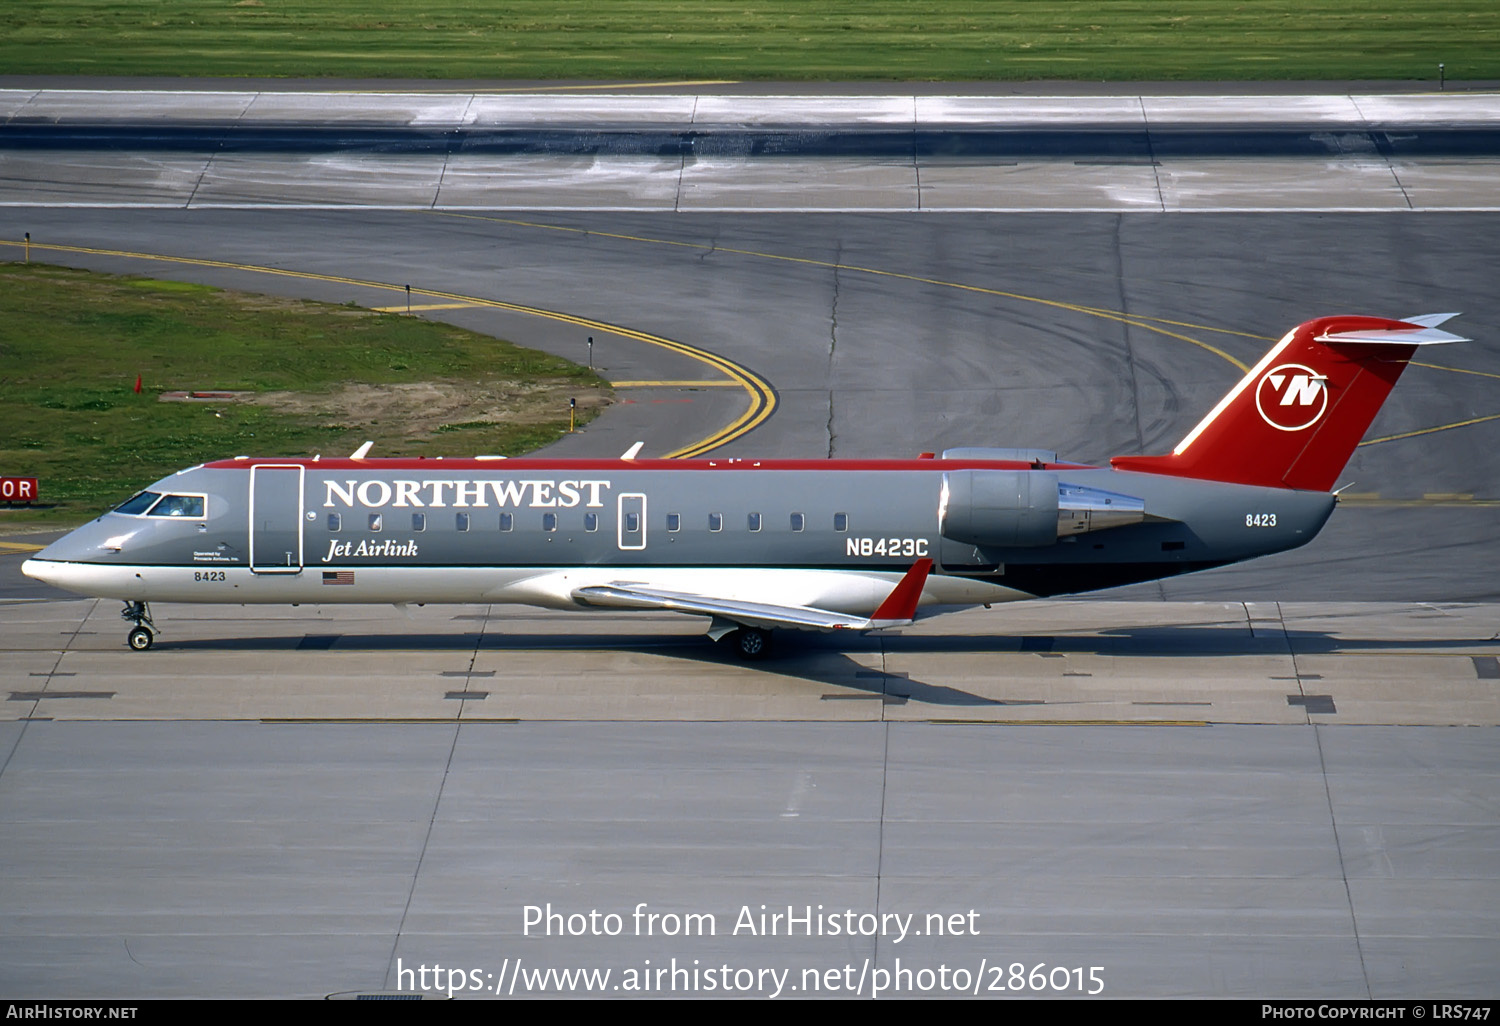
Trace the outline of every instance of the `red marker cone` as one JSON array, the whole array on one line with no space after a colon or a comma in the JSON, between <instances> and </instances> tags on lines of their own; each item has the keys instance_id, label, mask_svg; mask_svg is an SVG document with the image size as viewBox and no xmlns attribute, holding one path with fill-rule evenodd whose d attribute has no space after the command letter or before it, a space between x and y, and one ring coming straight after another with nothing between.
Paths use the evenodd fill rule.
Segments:
<instances>
[{"instance_id":1,"label":"red marker cone","mask_svg":"<svg viewBox=\"0 0 1500 1026\"><path fill-rule=\"evenodd\" d=\"M134 387L134 393L140 394L142 390L142 380L141 375L138 374Z\"/></svg>"}]
</instances>

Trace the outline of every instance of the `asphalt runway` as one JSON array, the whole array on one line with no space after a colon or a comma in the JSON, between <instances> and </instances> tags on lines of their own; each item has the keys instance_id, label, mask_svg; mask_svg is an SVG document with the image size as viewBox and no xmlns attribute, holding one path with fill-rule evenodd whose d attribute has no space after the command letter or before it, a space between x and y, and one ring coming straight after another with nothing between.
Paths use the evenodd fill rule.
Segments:
<instances>
[{"instance_id":1,"label":"asphalt runway","mask_svg":"<svg viewBox=\"0 0 1500 1026\"><path fill-rule=\"evenodd\" d=\"M113 604L42 596L15 579L20 553L0 554L5 701L0 756L0 996L317 996L413 988L402 971L439 964L489 993L581 993L586 981L533 980L531 970L610 969L604 989L653 981L666 992L706 994L709 967L752 994L871 993L909 979L907 993L1037 994L1011 966L1045 967L1044 994L1087 992L1096 966L1106 996L1489 998L1500 955L1499 619L1495 578L1500 441L1496 213L716 213L35 208L8 210L6 241L30 231L36 259L373 306L399 306L410 283L430 315L581 359L587 334L621 401L555 453L615 455L640 439L653 454L721 435L754 398L700 361L632 336L493 305L513 303L690 345L734 361L774 389L775 412L716 455L873 457L967 445L1043 446L1080 461L1169 449L1282 331L1321 313L1465 311L1451 326L1476 338L1411 367L1350 465L1348 500L1313 545L1269 560L1086 600L967 612L883 639L797 641L775 665L741 667L696 639L694 621L669 617L573 617L478 606L411 611L158 608L167 631L151 654L127 653ZM550 904L563 934L526 926L527 909ZM913 913L920 935L878 918ZM790 908L774 934L757 917Z\"/></svg>"}]
</instances>

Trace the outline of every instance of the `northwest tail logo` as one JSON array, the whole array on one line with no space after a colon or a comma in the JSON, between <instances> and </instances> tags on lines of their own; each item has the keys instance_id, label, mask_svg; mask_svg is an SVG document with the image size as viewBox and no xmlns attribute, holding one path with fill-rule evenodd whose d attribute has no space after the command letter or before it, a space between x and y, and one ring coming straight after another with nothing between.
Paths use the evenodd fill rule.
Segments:
<instances>
[{"instance_id":1,"label":"northwest tail logo","mask_svg":"<svg viewBox=\"0 0 1500 1026\"><path fill-rule=\"evenodd\" d=\"M1262 419L1273 428L1284 431L1299 431L1310 427L1319 421L1327 409L1327 397L1326 378L1307 366L1295 364L1283 364L1271 369L1262 376L1256 388L1256 405Z\"/></svg>"}]
</instances>

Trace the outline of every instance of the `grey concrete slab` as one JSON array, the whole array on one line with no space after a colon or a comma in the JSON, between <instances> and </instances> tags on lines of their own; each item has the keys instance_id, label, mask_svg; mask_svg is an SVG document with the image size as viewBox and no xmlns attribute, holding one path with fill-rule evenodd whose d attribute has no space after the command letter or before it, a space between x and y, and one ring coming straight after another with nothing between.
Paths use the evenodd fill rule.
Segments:
<instances>
[{"instance_id":1,"label":"grey concrete slab","mask_svg":"<svg viewBox=\"0 0 1500 1026\"><path fill-rule=\"evenodd\" d=\"M0 118L9 119L18 111L22 110L39 91L33 89L0 89Z\"/></svg>"},{"instance_id":2,"label":"grey concrete slab","mask_svg":"<svg viewBox=\"0 0 1500 1026\"><path fill-rule=\"evenodd\" d=\"M196 205L247 204L265 205L304 204L321 206L370 205L389 207L428 207L434 203L443 174L443 160L422 156L359 154L314 154L289 157L246 154L215 154L191 200Z\"/></svg>"},{"instance_id":3,"label":"grey concrete slab","mask_svg":"<svg viewBox=\"0 0 1500 1026\"><path fill-rule=\"evenodd\" d=\"M1168 161L1156 169L1163 204L1166 210L1312 210L1410 210L1412 203L1388 163L1377 160L1305 161Z\"/></svg>"},{"instance_id":4,"label":"grey concrete slab","mask_svg":"<svg viewBox=\"0 0 1500 1026\"><path fill-rule=\"evenodd\" d=\"M702 158L688 160L682 168L678 210L756 210L881 209L914 210L918 202L917 174L911 162L865 160L830 162L801 160Z\"/></svg>"},{"instance_id":5,"label":"grey concrete slab","mask_svg":"<svg viewBox=\"0 0 1500 1026\"><path fill-rule=\"evenodd\" d=\"M1371 98L1328 93L1319 95L1263 97L1225 96L1142 96L1140 100L1145 119L1152 124L1184 124L1225 123L1248 124L1285 123L1317 123L1352 124L1365 120L1362 104ZM1411 111L1414 116L1427 114L1432 108L1420 105Z\"/></svg>"},{"instance_id":6,"label":"grey concrete slab","mask_svg":"<svg viewBox=\"0 0 1500 1026\"><path fill-rule=\"evenodd\" d=\"M475 95L468 108L466 123L481 126L493 125L602 124L689 124L692 120L696 97L689 95L624 94L586 95L542 92L531 93Z\"/></svg>"},{"instance_id":7,"label":"grey concrete slab","mask_svg":"<svg viewBox=\"0 0 1500 1026\"><path fill-rule=\"evenodd\" d=\"M1050 125L1077 123L1144 124L1145 120L1141 98L1128 96L1087 98L1042 96L1024 98L972 96L917 96L914 101L915 119L918 124L938 124L958 127L989 124Z\"/></svg>"},{"instance_id":8,"label":"grey concrete slab","mask_svg":"<svg viewBox=\"0 0 1500 1026\"><path fill-rule=\"evenodd\" d=\"M921 162L918 168L920 209L931 211L966 210L1013 210L1044 211L1050 209L1114 211L1161 211L1163 202L1155 168L1147 165L1083 165L1068 163L989 164L956 162Z\"/></svg>"},{"instance_id":9,"label":"grey concrete slab","mask_svg":"<svg viewBox=\"0 0 1500 1026\"><path fill-rule=\"evenodd\" d=\"M1371 122L1399 122L1415 118L1431 123L1452 122L1482 123L1500 121L1500 110L1493 93L1468 93L1456 91L1442 94L1429 92L1415 95L1384 94L1358 95L1351 97L1363 117Z\"/></svg>"},{"instance_id":10,"label":"grey concrete slab","mask_svg":"<svg viewBox=\"0 0 1500 1026\"><path fill-rule=\"evenodd\" d=\"M882 737L874 726L828 734L810 726L785 729L773 738L731 723L703 725L694 737L672 740L650 725L624 735L603 724L581 724L539 734L522 728L465 729L454 754L432 842L402 935L407 958L415 958L444 933L487 934L501 939L509 953L548 954L548 947L605 964L638 958L641 944L594 936L541 945L547 930L520 930L526 905L547 906L567 912L595 909L630 916L641 901L651 910L710 913L726 928L742 903L783 902L787 887L810 888L817 899L874 902L871 883L877 871ZM827 825L830 844L848 854L831 865L823 844L808 844L808 822ZM552 811L564 795L575 811L562 819ZM524 952L513 947L517 933L529 937ZM476 901L476 886L491 898Z\"/></svg>"},{"instance_id":11,"label":"grey concrete slab","mask_svg":"<svg viewBox=\"0 0 1500 1026\"><path fill-rule=\"evenodd\" d=\"M161 90L157 91L66 89L43 89L37 91L12 117L59 121L111 117L162 122L177 120L233 121L243 114L256 99L257 93L225 90L201 91Z\"/></svg>"},{"instance_id":12,"label":"grey concrete slab","mask_svg":"<svg viewBox=\"0 0 1500 1026\"><path fill-rule=\"evenodd\" d=\"M895 877L882 893L931 906L964 894L985 908L983 941L925 940L933 955L977 961L977 949L1012 952L1001 957L1026 964L1100 966L1106 995L1179 996L1211 990L1229 996L1265 996L1269 977L1281 993L1358 996L1358 957L1336 855L1329 850L1326 799L1314 786L1320 768L1311 738L1299 732L1259 733L1252 753L1220 729L1125 730L1087 727L1083 738L1035 727L1004 736L1005 751L991 747L1002 735L970 736L968 727L935 727L892 735L905 749L893 751L892 798L888 803L884 870ZM995 862L985 879L972 879L957 852L987 850ZM1287 952L1318 949L1320 970L1281 963ZM1200 775L1188 790L1167 782L1190 761ZM958 746L969 752L972 760L958 776L948 756ZM1097 841L1083 848L1065 842L1074 831L1088 831ZM1086 766L1074 757L1075 744L1094 751ZM885 948L884 962L916 953ZM1202 800L1199 808L1172 808L1181 800Z\"/></svg>"},{"instance_id":13,"label":"grey concrete slab","mask_svg":"<svg viewBox=\"0 0 1500 1026\"><path fill-rule=\"evenodd\" d=\"M435 203L445 209L548 208L577 209L581 207L672 211L677 205L682 164L681 158L623 157L604 159L582 156L534 157L503 157L458 154L447 158Z\"/></svg>"},{"instance_id":14,"label":"grey concrete slab","mask_svg":"<svg viewBox=\"0 0 1500 1026\"><path fill-rule=\"evenodd\" d=\"M911 124L914 119L914 98L900 96L878 97L787 96L783 97L757 97L706 95L698 98L693 113L693 122L699 124L785 124L789 125L864 124Z\"/></svg>"},{"instance_id":15,"label":"grey concrete slab","mask_svg":"<svg viewBox=\"0 0 1500 1026\"><path fill-rule=\"evenodd\" d=\"M210 154L149 154L63 150L27 150L23 151L0 151L0 204L9 206L42 204L55 206L109 204L187 206L211 161Z\"/></svg>"},{"instance_id":16,"label":"grey concrete slab","mask_svg":"<svg viewBox=\"0 0 1500 1026\"><path fill-rule=\"evenodd\" d=\"M1416 945L1401 937L1390 939L1376 936L1361 944L1364 967L1371 980L1370 993L1375 1000L1388 1000L1403 994L1426 992L1446 992L1480 994L1493 989L1492 977L1480 965L1487 959L1491 965L1500 954L1500 946L1490 937L1460 937Z\"/></svg>"},{"instance_id":17,"label":"grey concrete slab","mask_svg":"<svg viewBox=\"0 0 1500 1026\"><path fill-rule=\"evenodd\" d=\"M1466 209L1476 205L1488 205L1493 198L1500 197L1500 163L1484 161L1468 162L1457 161L1445 162L1430 161L1418 162L1403 161L1392 164L1393 173L1413 208L1427 210Z\"/></svg>"},{"instance_id":18,"label":"grey concrete slab","mask_svg":"<svg viewBox=\"0 0 1500 1026\"><path fill-rule=\"evenodd\" d=\"M377 743L347 727L314 737L296 728L209 726L196 735L169 724L142 724L127 731L33 723L4 770L0 804L5 822L0 852L6 866L29 868L0 885L0 905L7 909L0 944L5 954L0 989L9 995L230 996L316 996L336 989L328 981L375 987L393 943L435 800L453 728L415 728ZM98 758L90 767L77 764L78 745ZM317 787L297 785L310 771L323 779Z\"/></svg>"},{"instance_id":19,"label":"grey concrete slab","mask_svg":"<svg viewBox=\"0 0 1500 1026\"><path fill-rule=\"evenodd\" d=\"M353 122L419 126L463 124L472 98L464 94L424 93L306 93L258 92L243 111L243 120L249 124L260 121L325 123L334 124Z\"/></svg>"}]
</instances>

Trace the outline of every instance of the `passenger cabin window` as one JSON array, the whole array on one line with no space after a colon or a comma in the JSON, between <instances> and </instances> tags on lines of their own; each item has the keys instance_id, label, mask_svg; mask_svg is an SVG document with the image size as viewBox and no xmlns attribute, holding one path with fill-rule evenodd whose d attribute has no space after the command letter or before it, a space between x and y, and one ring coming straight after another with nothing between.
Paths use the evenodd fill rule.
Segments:
<instances>
[{"instance_id":1,"label":"passenger cabin window","mask_svg":"<svg viewBox=\"0 0 1500 1026\"><path fill-rule=\"evenodd\" d=\"M586 532L596 532L598 529L599 521L598 514L594 513L586 513L584 517L584 528Z\"/></svg>"},{"instance_id":2,"label":"passenger cabin window","mask_svg":"<svg viewBox=\"0 0 1500 1026\"><path fill-rule=\"evenodd\" d=\"M722 530L723 522L723 517L721 513L709 513L708 520L708 527L711 532L718 532Z\"/></svg>"},{"instance_id":3,"label":"passenger cabin window","mask_svg":"<svg viewBox=\"0 0 1500 1026\"><path fill-rule=\"evenodd\" d=\"M834 529L840 532L844 532L848 530L848 514L844 512L839 512L834 514L833 523Z\"/></svg>"},{"instance_id":4,"label":"passenger cabin window","mask_svg":"<svg viewBox=\"0 0 1500 1026\"><path fill-rule=\"evenodd\" d=\"M338 533L341 529L341 514L335 512L327 514L327 528L330 533Z\"/></svg>"},{"instance_id":5,"label":"passenger cabin window","mask_svg":"<svg viewBox=\"0 0 1500 1026\"><path fill-rule=\"evenodd\" d=\"M413 513L411 517L413 532L421 533L425 531L426 525L426 517L425 513Z\"/></svg>"},{"instance_id":6,"label":"passenger cabin window","mask_svg":"<svg viewBox=\"0 0 1500 1026\"><path fill-rule=\"evenodd\" d=\"M624 530L628 533L638 533L640 530L640 512L627 512L625 515L625 525Z\"/></svg>"},{"instance_id":7,"label":"passenger cabin window","mask_svg":"<svg viewBox=\"0 0 1500 1026\"><path fill-rule=\"evenodd\" d=\"M762 528L762 515L758 512L752 512L747 515L747 527L750 532L759 532Z\"/></svg>"},{"instance_id":8,"label":"passenger cabin window","mask_svg":"<svg viewBox=\"0 0 1500 1026\"><path fill-rule=\"evenodd\" d=\"M383 515L378 513L369 514L368 521L369 530L376 533L381 532L383 528Z\"/></svg>"},{"instance_id":9,"label":"passenger cabin window","mask_svg":"<svg viewBox=\"0 0 1500 1026\"><path fill-rule=\"evenodd\" d=\"M548 512L543 514L542 519L542 529L546 532L555 532L557 529L557 514Z\"/></svg>"},{"instance_id":10,"label":"passenger cabin window","mask_svg":"<svg viewBox=\"0 0 1500 1026\"><path fill-rule=\"evenodd\" d=\"M458 532L468 532L470 529L470 514L466 512L460 512L455 514L455 527Z\"/></svg>"},{"instance_id":11,"label":"passenger cabin window","mask_svg":"<svg viewBox=\"0 0 1500 1026\"><path fill-rule=\"evenodd\" d=\"M160 493L144 491L134 496L116 508L115 512L126 514L139 515L143 514L161 497Z\"/></svg>"},{"instance_id":12,"label":"passenger cabin window","mask_svg":"<svg viewBox=\"0 0 1500 1026\"><path fill-rule=\"evenodd\" d=\"M678 532L681 528L681 516L677 513L670 513L666 515L666 530L669 532Z\"/></svg>"},{"instance_id":13,"label":"passenger cabin window","mask_svg":"<svg viewBox=\"0 0 1500 1026\"><path fill-rule=\"evenodd\" d=\"M803 513L798 512L790 513L790 527L793 532L802 532L805 528L805 517Z\"/></svg>"},{"instance_id":14,"label":"passenger cabin window","mask_svg":"<svg viewBox=\"0 0 1500 1026\"><path fill-rule=\"evenodd\" d=\"M502 512L499 516L499 530L503 532L509 532L513 530L514 520L513 514L508 512Z\"/></svg>"},{"instance_id":15,"label":"passenger cabin window","mask_svg":"<svg viewBox=\"0 0 1500 1026\"><path fill-rule=\"evenodd\" d=\"M149 516L203 518L205 504L204 497L200 495L165 495L150 511Z\"/></svg>"}]
</instances>

